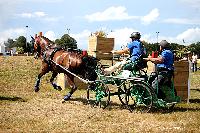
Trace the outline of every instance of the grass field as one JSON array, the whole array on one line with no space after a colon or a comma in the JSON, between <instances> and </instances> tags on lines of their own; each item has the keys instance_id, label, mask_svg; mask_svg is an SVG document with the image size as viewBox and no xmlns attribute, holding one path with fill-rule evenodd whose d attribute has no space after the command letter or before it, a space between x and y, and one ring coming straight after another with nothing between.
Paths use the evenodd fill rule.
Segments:
<instances>
[{"instance_id":1,"label":"grass field","mask_svg":"<svg viewBox=\"0 0 200 133\"><path fill-rule=\"evenodd\" d=\"M200 132L200 71L191 74L191 96L189 104L185 103L177 104L172 112L160 110L150 113L137 113L135 112L131 113L126 109L122 108L120 104L116 104L109 108L104 110L99 108L95 108L85 104L86 98L86 91L80 89L75 92L71 100L64 103L60 103L64 94L69 91L66 89L59 92L53 89L49 82L50 74L45 75L42 80L39 93L35 93L33 89L40 66L40 60L34 60L33 57L0 57L0 133L7 133L36 132L36 133L40 132L44 133L48 132L59 133L71 132L75 133L86 132L109 132L113 133L122 132L142 132L158 132L183 133L189 132L196 133Z\"/></svg>"}]
</instances>

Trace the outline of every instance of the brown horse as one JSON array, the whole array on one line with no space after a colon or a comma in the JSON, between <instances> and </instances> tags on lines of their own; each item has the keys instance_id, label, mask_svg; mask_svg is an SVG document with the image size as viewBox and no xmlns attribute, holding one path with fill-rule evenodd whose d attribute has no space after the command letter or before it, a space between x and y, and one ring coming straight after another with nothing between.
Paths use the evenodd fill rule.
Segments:
<instances>
[{"instance_id":1,"label":"brown horse","mask_svg":"<svg viewBox=\"0 0 200 133\"><path fill-rule=\"evenodd\" d=\"M59 47L53 42L51 41L47 38L43 36L37 36L36 34L34 41L34 51L35 57L36 59L40 58L42 61L42 65L34 88L35 92L39 92L39 86L41 77L47 73L51 71L52 72L52 76L50 80L51 83L54 88L54 89L59 90L59 91L63 89L55 83L53 82L58 73L64 73L67 81L71 89L69 93L68 94L64 96L64 101L68 100L76 90L77 88L74 82L74 75L70 74L68 71L69 71L74 74L80 76L84 79L86 79L90 81L94 81L97 77L97 75L95 71L97 63L97 59L93 57L88 55L84 55L79 52L75 51L67 51Z\"/></svg>"}]
</instances>

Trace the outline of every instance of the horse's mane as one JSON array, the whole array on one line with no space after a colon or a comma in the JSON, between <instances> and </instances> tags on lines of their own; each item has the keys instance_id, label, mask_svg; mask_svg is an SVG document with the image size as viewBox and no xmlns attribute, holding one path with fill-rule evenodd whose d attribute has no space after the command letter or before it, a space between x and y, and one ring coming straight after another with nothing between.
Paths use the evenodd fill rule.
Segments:
<instances>
[{"instance_id":1,"label":"horse's mane","mask_svg":"<svg viewBox=\"0 0 200 133\"><path fill-rule=\"evenodd\" d=\"M56 43L52 41L48 38L44 36L41 36L42 38L46 40L50 43L54 44Z\"/></svg>"}]
</instances>

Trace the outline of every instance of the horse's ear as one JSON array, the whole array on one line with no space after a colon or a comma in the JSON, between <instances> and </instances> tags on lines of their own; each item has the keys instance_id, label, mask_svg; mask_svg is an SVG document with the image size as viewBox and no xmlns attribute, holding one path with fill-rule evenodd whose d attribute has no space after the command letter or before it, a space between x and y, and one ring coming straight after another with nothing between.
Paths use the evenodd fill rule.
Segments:
<instances>
[{"instance_id":1,"label":"horse's ear","mask_svg":"<svg viewBox=\"0 0 200 133\"><path fill-rule=\"evenodd\" d=\"M35 42L35 38L34 37L30 35L33 42L34 40Z\"/></svg>"},{"instance_id":2,"label":"horse's ear","mask_svg":"<svg viewBox=\"0 0 200 133\"><path fill-rule=\"evenodd\" d=\"M39 32L39 36L42 37L42 32Z\"/></svg>"}]
</instances>

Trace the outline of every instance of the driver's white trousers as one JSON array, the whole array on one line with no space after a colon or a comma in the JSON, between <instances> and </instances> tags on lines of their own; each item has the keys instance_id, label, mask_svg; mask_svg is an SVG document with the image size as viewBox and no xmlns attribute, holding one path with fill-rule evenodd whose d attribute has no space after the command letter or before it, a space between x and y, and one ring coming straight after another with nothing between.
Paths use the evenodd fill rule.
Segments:
<instances>
[{"instance_id":1,"label":"driver's white trousers","mask_svg":"<svg viewBox=\"0 0 200 133\"><path fill-rule=\"evenodd\" d=\"M111 73L121 69L123 65L124 66L127 62L126 60L122 60L124 61L118 62L114 65L108 68L105 68L104 71L105 76L106 75L110 75Z\"/></svg>"}]
</instances>

